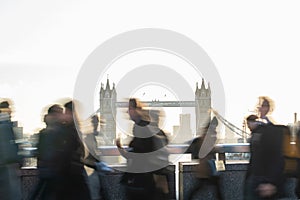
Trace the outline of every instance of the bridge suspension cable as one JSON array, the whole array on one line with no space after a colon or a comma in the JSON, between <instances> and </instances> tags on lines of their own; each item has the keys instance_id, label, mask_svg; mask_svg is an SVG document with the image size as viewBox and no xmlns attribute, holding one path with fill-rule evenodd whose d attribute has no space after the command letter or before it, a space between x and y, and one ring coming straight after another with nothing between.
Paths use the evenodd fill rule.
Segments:
<instances>
[{"instance_id":1,"label":"bridge suspension cable","mask_svg":"<svg viewBox=\"0 0 300 200\"><path fill-rule=\"evenodd\" d=\"M248 133L245 131L239 128L227 120L216 111L217 110L211 109L214 114L217 118L219 120L229 129L236 134L242 137L249 136L250 136L250 133Z\"/></svg>"}]
</instances>

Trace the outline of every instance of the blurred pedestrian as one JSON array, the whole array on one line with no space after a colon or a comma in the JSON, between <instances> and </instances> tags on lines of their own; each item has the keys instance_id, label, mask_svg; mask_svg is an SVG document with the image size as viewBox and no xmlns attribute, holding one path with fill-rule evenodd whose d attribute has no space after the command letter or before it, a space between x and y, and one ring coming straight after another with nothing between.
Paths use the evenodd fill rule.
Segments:
<instances>
[{"instance_id":1,"label":"blurred pedestrian","mask_svg":"<svg viewBox=\"0 0 300 200\"><path fill-rule=\"evenodd\" d=\"M11 103L8 101L4 101L0 103L0 198L4 200L22 200L21 186L20 171L21 163L21 159L18 155L18 147L15 141L15 136L13 130L13 125L11 121Z\"/></svg>"},{"instance_id":2,"label":"blurred pedestrian","mask_svg":"<svg viewBox=\"0 0 300 200\"><path fill-rule=\"evenodd\" d=\"M277 199L285 196L284 185L285 181L284 170L284 157L282 152L283 146L283 135L286 127L281 125L275 125L268 114L274 109L274 102L269 98L264 96L259 98L258 114L259 118L255 119L257 117L249 116L247 118L248 123L249 121L251 131L250 146L250 161L248 167L247 175L245 183L245 199Z\"/></svg>"},{"instance_id":3,"label":"blurred pedestrian","mask_svg":"<svg viewBox=\"0 0 300 200\"><path fill-rule=\"evenodd\" d=\"M79 122L78 120L74 102L70 101L64 104L65 111L64 116L64 128L63 126L65 136L66 146L65 150L68 156L65 161L69 165L69 169L65 176L65 180L64 199L81 200L90 200L91 197L88 185L88 177L84 167L84 163L85 149L84 145L82 141L82 136L79 127Z\"/></svg>"},{"instance_id":4,"label":"blurred pedestrian","mask_svg":"<svg viewBox=\"0 0 300 200\"><path fill-rule=\"evenodd\" d=\"M113 169L108 166L107 164L102 161L101 162L100 156L98 152L98 145L97 141L96 136L98 136L101 130L98 130L99 125L103 126L103 120L99 120L99 118L97 114L95 114L91 117L90 122L93 128L93 130L85 135L84 140L89 152L87 157L84 160L84 164L90 168L87 168L87 169L89 173L88 180L89 178L89 188L91 193L92 199L102 200L105 199L105 193L104 189L101 184L102 176L107 174L108 173L113 172Z\"/></svg>"},{"instance_id":5,"label":"blurred pedestrian","mask_svg":"<svg viewBox=\"0 0 300 200\"><path fill-rule=\"evenodd\" d=\"M213 149L217 141L217 134L216 129L218 125L218 121L215 116L207 125L204 129L206 129L203 132L204 134L194 139L189 147L186 151L186 153L192 153L192 159L199 159L199 163L194 169L196 174L197 180L197 184L193 185L193 189L189 195L187 199L191 199L195 198L195 194L206 186L210 185L214 187L216 191L215 195L217 199L224 199L221 190L220 179L220 175L215 167L215 163L212 163L216 161L215 153Z\"/></svg>"},{"instance_id":6,"label":"blurred pedestrian","mask_svg":"<svg viewBox=\"0 0 300 200\"><path fill-rule=\"evenodd\" d=\"M39 135L38 152L38 167L40 174L40 179L39 183L31 195L30 199L40 198L44 200L65 200L69 199L76 200L90 200L91 198L88 186L88 180L86 172L84 168L84 146L76 126L77 121L74 110L74 103L70 101L63 105L55 104L50 106L47 113L44 118L46 124L46 128L41 130Z\"/></svg>"},{"instance_id":7,"label":"blurred pedestrian","mask_svg":"<svg viewBox=\"0 0 300 200\"><path fill-rule=\"evenodd\" d=\"M43 129L39 132L39 139L37 147L37 166L39 173L39 181L36 187L31 194L30 199L34 200L39 197L44 200L49 200L62 199L62 191L64 190L64 186L65 175L68 171L68 166L65 160L68 155L66 155L65 146L66 141L65 141L63 129L63 107L57 104L53 104L55 105L50 106L47 113L44 117L44 121L47 127Z\"/></svg>"},{"instance_id":8,"label":"blurred pedestrian","mask_svg":"<svg viewBox=\"0 0 300 200\"><path fill-rule=\"evenodd\" d=\"M128 111L130 118L134 123L133 132L133 138L129 145L129 149L122 148L119 137L116 141L116 143L122 156L124 156L127 160L127 171L122 178L121 183L125 186L127 199L131 200L140 199L148 200L163 199L169 199L168 188L165 184L162 174L160 170L169 165L168 154L166 147L168 140L165 134L157 125L158 116L153 113L152 112L153 124L151 124L151 117L149 111L144 109L139 100L133 98L129 100L129 106Z\"/></svg>"},{"instance_id":9,"label":"blurred pedestrian","mask_svg":"<svg viewBox=\"0 0 300 200\"><path fill-rule=\"evenodd\" d=\"M100 121L98 116L97 115L93 115L91 118L91 123L93 127L93 128L92 132L89 132L85 135L84 140L85 143L88 149L89 153L87 159L95 162L99 162L100 160L100 158L98 154L98 145L96 137L97 135L98 137L99 133L98 129Z\"/></svg>"}]
</instances>

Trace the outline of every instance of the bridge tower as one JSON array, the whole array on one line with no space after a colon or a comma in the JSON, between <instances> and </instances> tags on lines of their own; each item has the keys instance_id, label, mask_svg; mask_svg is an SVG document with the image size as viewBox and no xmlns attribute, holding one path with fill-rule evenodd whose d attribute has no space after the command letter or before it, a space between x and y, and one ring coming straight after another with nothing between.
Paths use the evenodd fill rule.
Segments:
<instances>
[{"instance_id":1,"label":"bridge tower","mask_svg":"<svg viewBox=\"0 0 300 200\"><path fill-rule=\"evenodd\" d=\"M202 81L201 86L202 87L198 88L198 81L196 84L195 99L195 103L196 123L196 136L199 136L203 134L203 129L211 119L211 91L209 83L207 89L205 86L204 80L202 77Z\"/></svg>"},{"instance_id":2,"label":"bridge tower","mask_svg":"<svg viewBox=\"0 0 300 200\"><path fill-rule=\"evenodd\" d=\"M101 83L100 96L100 116L105 122L105 127L104 125L101 131L102 135L103 134L105 141L106 145L113 145L114 141L116 137L116 118L115 120L117 109L116 105L117 95L114 82L111 90L110 86L108 78L105 89L103 83Z\"/></svg>"}]
</instances>

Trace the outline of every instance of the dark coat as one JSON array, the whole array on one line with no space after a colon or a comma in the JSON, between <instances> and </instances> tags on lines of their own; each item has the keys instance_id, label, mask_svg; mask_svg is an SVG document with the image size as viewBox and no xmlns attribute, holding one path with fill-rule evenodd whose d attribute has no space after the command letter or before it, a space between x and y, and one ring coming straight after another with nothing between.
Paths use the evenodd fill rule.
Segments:
<instances>
[{"instance_id":1,"label":"dark coat","mask_svg":"<svg viewBox=\"0 0 300 200\"><path fill-rule=\"evenodd\" d=\"M276 186L279 191L282 189L284 180L284 159L282 151L283 139L283 132L284 126L280 126L271 124L262 124L252 131L252 136L250 142L250 151L251 155L249 164L248 175L252 175L254 179L254 189L261 183L270 183Z\"/></svg>"},{"instance_id":2,"label":"dark coat","mask_svg":"<svg viewBox=\"0 0 300 200\"><path fill-rule=\"evenodd\" d=\"M129 152L119 151L127 160L127 168L129 172L124 174L121 180L121 184L125 185L127 198L132 200L135 199L142 199L147 200L158 199L157 195L161 193L161 191L156 191L158 186L154 178L156 176L161 177L166 176L164 169L169 164L168 157L169 154L165 146L168 144L168 139L164 132L155 125L153 125L146 121L141 121L134 125L133 132L134 137L133 138L129 145ZM168 184L167 181L163 183Z\"/></svg>"},{"instance_id":3,"label":"dark coat","mask_svg":"<svg viewBox=\"0 0 300 200\"><path fill-rule=\"evenodd\" d=\"M64 132L63 131L62 125L58 124L52 124L39 132L39 141L37 146L38 150L37 161L37 166L39 170L41 178L54 178L59 177L65 174L68 170L68 164L66 161L69 155L66 155L65 146L66 142L63 136Z\"/></svg>"},{"instance_id":4,"label":"dark coat","mask_svg":"<svg viewBox=\"0 0 300 200\"><path fill-rule=\"evenodd\" d=\"M69 125L69 126L59 123L52 123L40 132L38 148L38 168L40 172L40 176L42 179L41 184L46 184L46 188L42 192L42 196L52 199L68 199L79 200L83 199L87 200L91 199L87 183L87 175L85 171L83 162L84 148L82 141L81 141L75 126Z\"/></svg>"},{"instance_id":5,"label":"dark coat","mask_svg":"<svg viewBox=\"0 0 300 200\"><path fill-rule=\"evenodd\" d=\"M16 143L15 142L15 138L12 126L12 122L8 120L2 120L4 121L0 121L0 165L4 165L14 163L19 163L21 162L21 158L22 157L18 156L18 147Z\"/></svg>"}]
</instances>

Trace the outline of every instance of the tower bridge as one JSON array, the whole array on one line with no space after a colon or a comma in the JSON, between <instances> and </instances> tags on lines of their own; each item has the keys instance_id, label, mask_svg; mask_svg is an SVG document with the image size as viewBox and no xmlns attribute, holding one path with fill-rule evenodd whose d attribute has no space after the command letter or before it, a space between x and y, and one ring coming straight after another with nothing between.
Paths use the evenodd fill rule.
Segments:
<instances>
[{"instance_id":1,"label":"tower bridge","mask_svg":"<svg viewBox=\"0 0 300 200\"><path fill-rule=\"evenodd\" d=\"M151 101L141 101L147 107L194 107L196 116L196 131L195 135L197 136L202 134L203 127L211 120L212 111L211 100L211 91L209 83L207 88L205 85L203 77L202 82L200 88L198 87L198 83L196 83L195 98L193 101L161 101L157 100ZM112 89L110 86L109 79L107 79L106 87L104 89L104 84L101 84L100 93L100 106L97 111L100 115L102 119L106 120L106 125L102 129L103 136L104 134L107 139L107 141L111 141L111 145L116 137L116 124L115 117L117 113L118 108L128 108L128 102L117 101L117 92L114 83ZM229 128L229 130L236 135L240 135L242 137L246 136L245 131L238 128L219 115L216 115L219 121ZM188 122L190 120L185 117L187 116L181 116L183 121ZM181 129L179 129L179 133L176 135L185 134L185 132Z\"/></svg>"}]
</instances>

